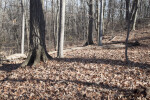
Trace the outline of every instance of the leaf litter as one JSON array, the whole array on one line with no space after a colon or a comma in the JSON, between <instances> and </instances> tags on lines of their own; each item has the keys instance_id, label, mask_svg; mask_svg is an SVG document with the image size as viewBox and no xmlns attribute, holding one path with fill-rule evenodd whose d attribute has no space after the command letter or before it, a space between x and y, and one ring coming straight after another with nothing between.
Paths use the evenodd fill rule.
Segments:
<instances>
[{"instance_id":1,"label":"leaf litter","mask_svg":"<svg viewBox=\"0 0 150 100\"><path fill-rule=\"evenodd\" d=\"M19 67L19 65L22 61L18 62L17 64L12 62L8 64L3 64L3 66L0 66L0 100L7 99L17 99L21 100L28 99L32 100L37 99L46 100L44 99L51 100L82 100L93 100L91 99L100 100L149 100L149 98L145 92L147 87L150 87L150 58L149 54L150 50L149 46L145 47L140 46L136 47L130 47L128 53L130 61L128 65L124 60L124 48L120 49L108 49L96 46L89 46L82 49L73 50L65 53L65 58L56 58L56 54L52 54L53 59L45 63L41 62L41 63L35 66L28 66L24 68ZM146 43L150 41L148 39L147 42L139 41L142 43Z\"/></svg>"}]
</instances>

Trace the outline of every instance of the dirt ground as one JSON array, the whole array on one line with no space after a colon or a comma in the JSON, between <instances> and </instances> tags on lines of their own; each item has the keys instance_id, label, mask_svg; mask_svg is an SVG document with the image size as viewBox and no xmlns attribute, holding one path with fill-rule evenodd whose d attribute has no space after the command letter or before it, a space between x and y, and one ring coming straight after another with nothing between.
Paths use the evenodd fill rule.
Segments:
<instances>
[{"instance_id":1,"label":"dirt ground","mask_svg":"<svg viewBox=\"0 0 150 100\"><path fill-rule=\"evenodd\" d=\"M53 59L45 63L42 62L36 66L21 68L20 64L23 60L8 62L0 66L0 99L16 99L23 100L28 99L33 100L37 99L44 100L89 100L149 100L150 98L146 91L150 86L150 31L138 30L140 31L135 31L131 32L130 37L130 43L135 42L133 41L137 41L141 44L138 46L133 46L129 47L128 53L130 61L128 64L125 62L124 51L125 53L124 46L125 35L117 36L111 39L108 36L104 37L104 47L99 47L95 45L93 46L82 47L79 49L75 49L69 50L65 52L65 57L60 59L56 58L56 52L50 53Z\"/></svg>"}]
</instances>

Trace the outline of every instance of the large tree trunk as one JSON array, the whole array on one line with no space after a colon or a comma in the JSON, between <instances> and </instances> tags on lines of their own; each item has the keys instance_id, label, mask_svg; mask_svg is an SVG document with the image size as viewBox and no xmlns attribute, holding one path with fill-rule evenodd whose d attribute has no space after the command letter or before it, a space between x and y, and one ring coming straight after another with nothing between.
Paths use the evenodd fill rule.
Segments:
<instances>
[{"instance_id":1,"label":"large tree trunk","mask_svg":"<svg viewBox=\"0 0 150 100\"><path fill-rule=\"evenodd\" d=\"M64 39L64 35L65 21L65 0L60 0L60 19L59 28L58 41L58 50L57 57L62 58L63 57L63 53Z\"/></svg>"},{"instance_id":2,"label":"large tree trunk","mask_svg":"<svg viewBox=\"0 0 150 100\"><path fill-rule=\"evenodd\" d=\"M49 55L48 54L46 50L45 39L45 24L44 15L42 7L42 0L30 0L30 50L27 58L23 64L22 65L22 66L31 65L35 65L41 61L47 62L46 61L51 58L53 58Z\"/></svg>"},{"instance_id":3,"label":"large tree trunk","mask_svg":"<svg viewBox=\"0 0 150 100\"><path fill-rule=\"evenodd\" d=\"M94 44L93 39L93 30L94 20L93 16L94 18L94 0L90 0L89 4L88 2L89 8L89 21L88 34L88 39L86 43L84 44L86 45L90 45Z\"/></svg>"}]
</instances>

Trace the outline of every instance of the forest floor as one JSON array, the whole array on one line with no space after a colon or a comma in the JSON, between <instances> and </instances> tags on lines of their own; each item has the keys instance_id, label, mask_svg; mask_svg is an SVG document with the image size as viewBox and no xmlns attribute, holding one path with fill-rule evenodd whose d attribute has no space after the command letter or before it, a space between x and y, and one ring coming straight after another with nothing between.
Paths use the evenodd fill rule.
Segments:
<instances>
[{"instance_id":1,"label":"forest floor","mask_svg":"<svg viewBox=\"0 0 150 100\"><path fill-rule=\"evenodd\" d=\"M60 100L117 100L150 100L146 92L146 88L150 86L150 31L133 31L130 36L130 43L136 40L141 44L138 46L133 46L129 47L128 53L130 61L128 64L125 62L123 41L125 40L125 35L117 36L110 40L105 37L104 38L104 47L99 47L95 45L93 46L80 47L80 49L75 49L69 50L65 52L65 57L61 59L56 58L56 52L51 53L54 59L50 60L45 63L41 62L41 63L35 66L30 67L28 66L25 68L20 67L21 60L16 62L7 62L0 66L0 99L19 99L17 100L24 99L22 100L28 99L33 100L38 99L42 100L47 99L51 100L55 99Z\"/></svg>"}]
</instances>

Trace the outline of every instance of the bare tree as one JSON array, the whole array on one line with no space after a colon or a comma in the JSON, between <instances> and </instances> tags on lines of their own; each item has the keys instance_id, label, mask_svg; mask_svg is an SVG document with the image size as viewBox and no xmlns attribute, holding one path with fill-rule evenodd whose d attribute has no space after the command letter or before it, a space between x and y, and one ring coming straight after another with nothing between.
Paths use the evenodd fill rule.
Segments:
<instances>
[{"instance_id":1,"label":"bare tree","mask_svg":"<svg viewBox=\"0 0 150 100\"><path fill-rule=\"evenodd\" d=\"M59 28L58 41L58 50L57 57L62 58L63 57L63 53L64 41L64 36L65 22L65 0L60 0L60 17Z\"/></svg>"},{"instance_id":2,"label":"bare tree","mask_svg":"<svg viewBox=\"0 0 150 100\"><path fill-rule=\"evenodd\" d=\"M42 61L46 62L47 60L53 58L49 55L48 54L46 50L45 39L45 23L43 10L42 5L42 0L30 0L30 50L27 58L23 64L22 65L22 66L31 65L35 65L41 61Z\"/></svg>"}]
</instances>

